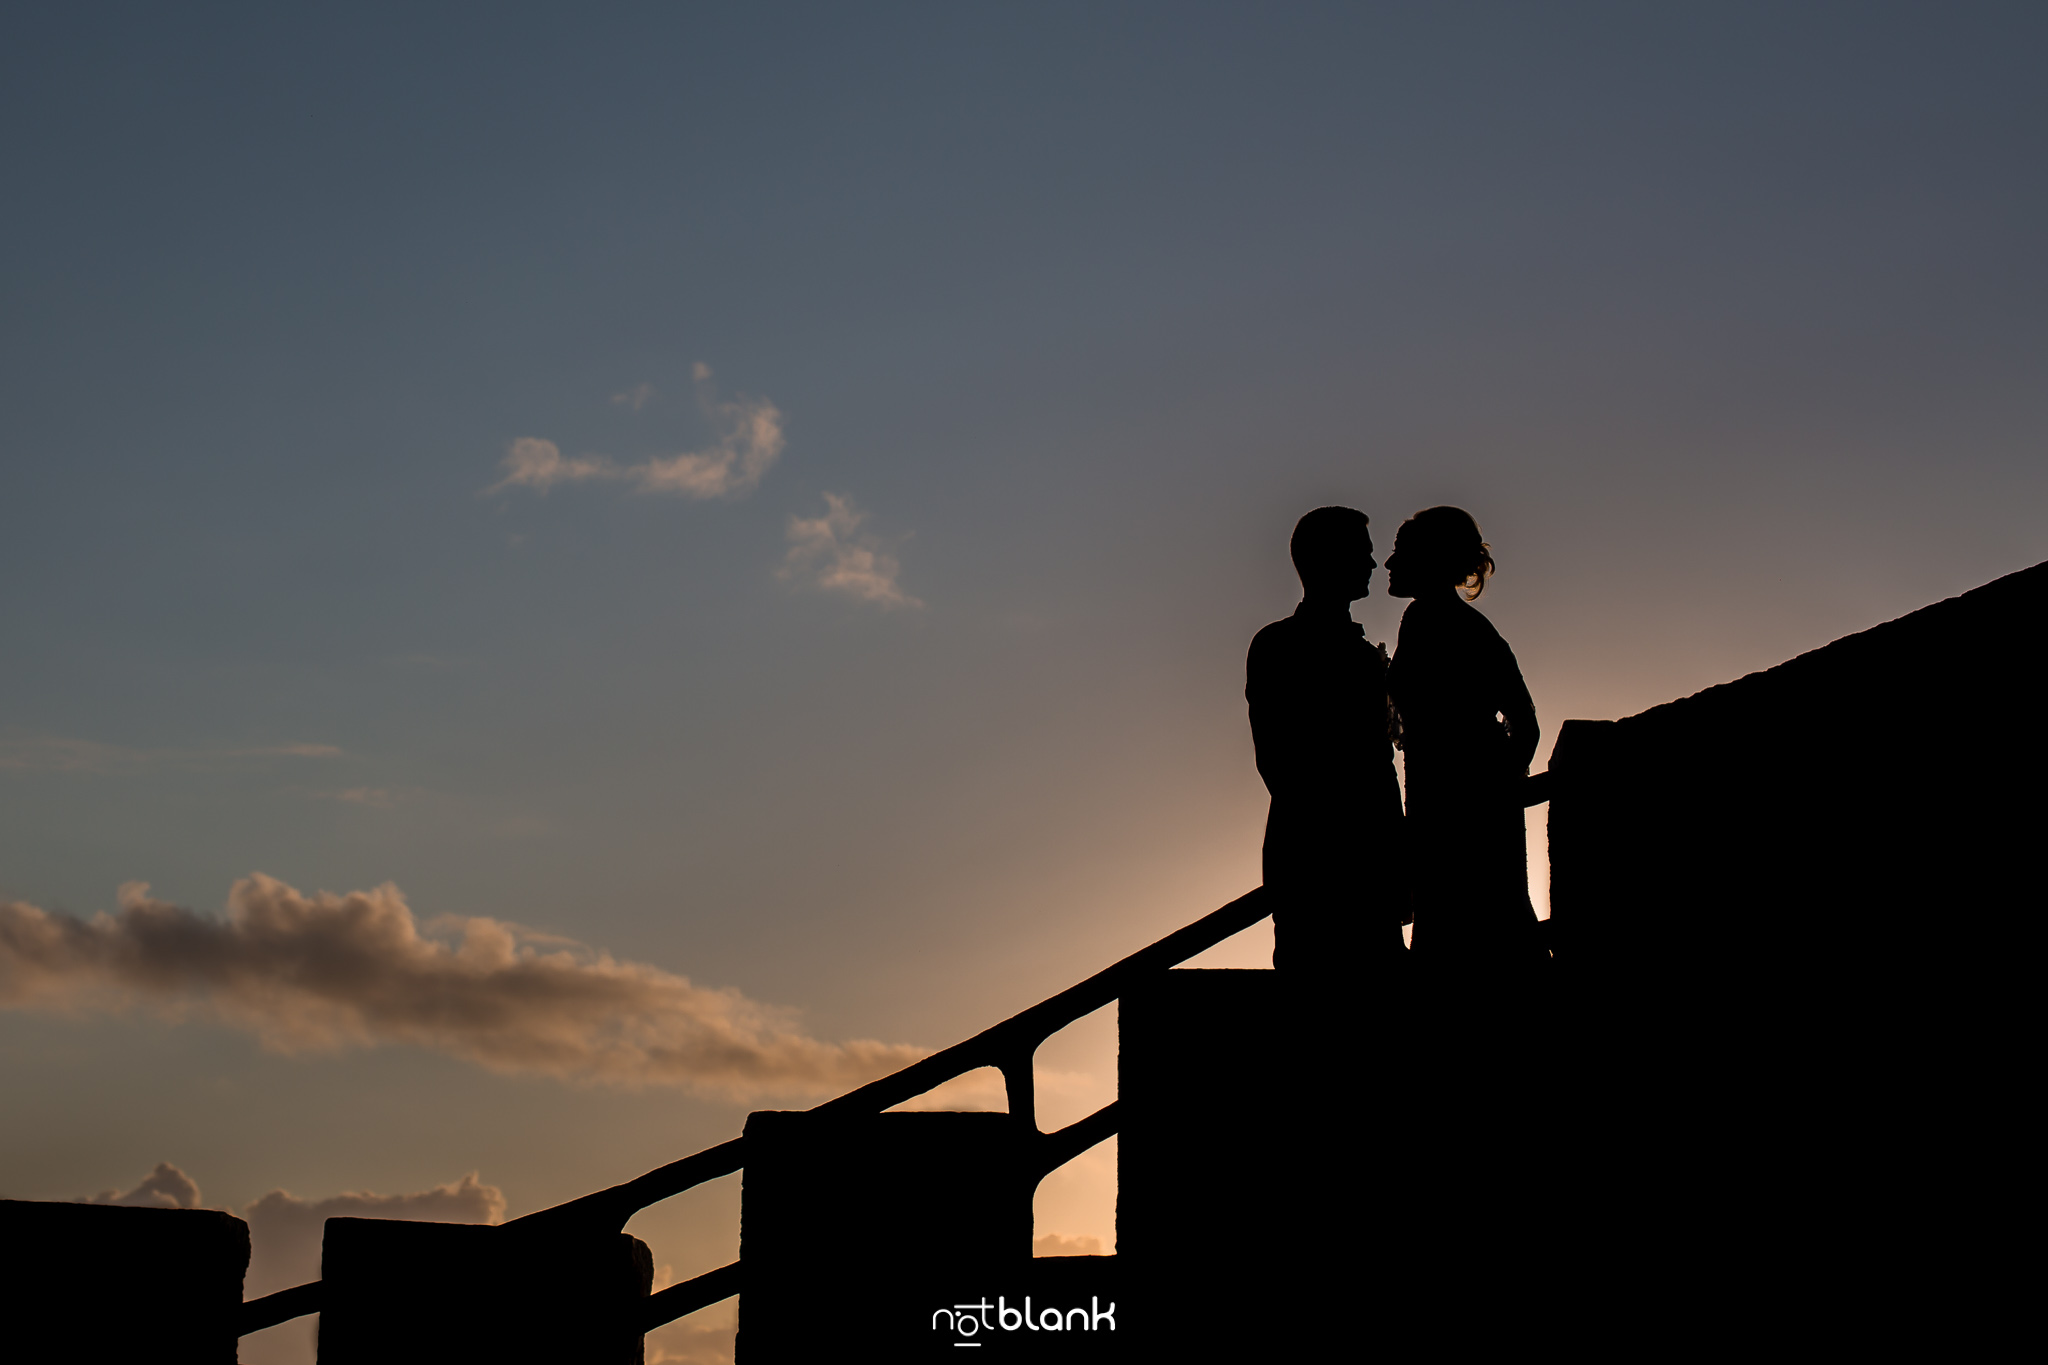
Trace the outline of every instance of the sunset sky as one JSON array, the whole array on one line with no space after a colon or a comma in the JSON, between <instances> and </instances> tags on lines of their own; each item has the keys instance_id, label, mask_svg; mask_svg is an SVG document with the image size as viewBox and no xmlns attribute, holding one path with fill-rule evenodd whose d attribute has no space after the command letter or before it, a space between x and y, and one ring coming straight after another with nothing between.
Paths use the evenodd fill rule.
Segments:
<instances>
[{"instance_id":1,"label":"sunset sky","mask_svg":"<svg viewBox=\"0 0 2048 1365\"><path fill-rule=\"evenodd\" d=\"M426 1217L517 1217L737 1135L749 1109L806 1106L1029 1005L1256 885L1264 809L1242 699L1245 644L1298 598L1285 540L1300 513L1327 502L1365 509L1385 550L1404 515L1446 501L1475 513L1501 566L1479 605L1517 651L1549 743L1565 718L1620 716L1737 676L2048 557L2047 9L2032 4L1036 5L16 5L0 33L0 1196L32 1199L136 1195L254 1212L262 1291L316 1273L318 1218L379 1196ZM738 1184L730 1178L646 1212L632 1226L679 1279L736 1255ZM1077 1119L1116 1093L1111 1014L1042 1051L1042 1122ZM1114 1143L1047 1181L1037 1232L1113 1244ZM730 1348L730 1304L652 1340L649 1360L718 1361ZM251 1365L311 1360L304 1321L244 1343ZM1319 1103L1246 1077L1221 1078L1224 1103ZM1375 640L1397 630L1382 578L1354 613ZM1263 927L1203 960L1262 966ZM1400 1041L1360 1038L1357 1094ZM1766 736L1701 764L1767 764ZM1901 715L1893 745L1942 720Z\"/></svg>"}]
</instances>

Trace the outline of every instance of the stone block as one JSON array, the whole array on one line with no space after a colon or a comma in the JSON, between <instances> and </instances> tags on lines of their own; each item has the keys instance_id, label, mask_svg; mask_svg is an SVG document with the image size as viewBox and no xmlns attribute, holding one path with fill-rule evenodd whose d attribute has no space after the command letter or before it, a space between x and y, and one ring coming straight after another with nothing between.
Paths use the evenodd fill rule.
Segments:
<instances>
[{"instance_id":1,"label":"stone block","mask_svg":"<svg viewBox=\"0 0 2048 1365\"><path fill-rule=\"evenodd\" d=\"M637 1365L644 1359L641 1318L652 1281L652 1258L646 1245L628 1234L352 1218L329 1218L325 1225L322 1253L323 1298L319 1326L319 1365L443 1365L450 1361L571 1361L613 1365Z\"/></svg>"},{"instance_id":2,"label":"stone block","mask_svg":"<svg viewBox=\"0 0 2048 1365\"><path fill-rule=\"evenodd\" d=\"M769 1111L752 1114L747 1121L741 1236L745 1279L740 1302L738 1359L750 1365L819 1361L865 1355L888 1359L933 1345L932 1317L939 1309L997 1294L999 1276L1020 1283L1031 1261L1033 1171L1028 1166L1029 1136L1005 1113L922 1112L848 1116Z\"/></svg>"},{"instance_id":3,"label":"stone block","mask_svg":"<svg viewBox=\"0 0 2048 1365\"><path fill-rule=\"evenodd\" d=\"M1356 1106L1332 1102L1357 1084L1363 1022L1356 1009L1306 992L1281 971L1180 969L1162 973L1128 990L1119 1006L1118 1254L1128 1295L1121 1330L1132 1345L1175 1359L1250 1359L1325 1349L1318 1325L1342 1318L1379 1229L1368 1226L1359 1197L1385 1123L1376 1094L1353 1095Z\"/></svg>"},{"instance_id":4,"label":"stone block","mask_svg":"<svg viewBox=\"0 0 2048 1365\"><path fill-rule=\"evenodd\" d=\"M2043 895L2037 861L2048 734L2025 702L2040 674L2039 624L2048 568L2042 564L1741 678L1617 721L1566 721L1550 762L1553 943L1573 1008L1573 1150L1555 1171L1582 1233L1563 1252L1586 1321L1614 1321L1613 1303L1654 1304L1661 1340L1705 1348L1763 1325L1730 1306L1787 1307L1829 1322L1868 1319L1885 1284L1909 1298L1939 1301L1929 1286L1958 1263L1941 1249L1981 1244L1967 1211L2005 1197L2011 1187L1994 1163L1984 1204L1956 1192L2012 1121L2005 1100L2032 1066L2032 948ZM1741 1247L1739 1282L1724 1249Z\"/></svg>"},{"instance_id":5,"label":"stone block","mask_svg":"<svg viewBox=\"0 0 2048 1365\"><path fill-rule=\"evenodd\" d=\"M251 1246L246 1224L226 1212L0 1200L0 1246L5 1248L4 1281L11 1339L23 1360L145 1359L183 1365L233 1365L237 1357L237 1319Z\"/></svg>"}]
</instances>

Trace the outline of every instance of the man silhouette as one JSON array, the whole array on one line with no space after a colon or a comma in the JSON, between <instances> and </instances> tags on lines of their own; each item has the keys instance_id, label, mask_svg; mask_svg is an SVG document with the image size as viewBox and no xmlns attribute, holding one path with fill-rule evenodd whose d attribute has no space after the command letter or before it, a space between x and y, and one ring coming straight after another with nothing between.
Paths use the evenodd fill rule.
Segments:
<instances>
[{"instance_id":1,"label":"man silhouette","mask_svg":"<svg viewBox=\"0 0 2048 1365\"><path fill-rule=\"evenodd\" d=\"M1350 615L1350 603L1367 596L1375 561L1367 516L1350 508L1322 507L1300 518L1290 541L1291 558L1303 584L1304 598L1291 616L1262 628L1248 650L1246 691L1258 769L1272 796L1262 855L1265 886L1276 894L1274 967L1303 974L1354 971L1361 962L1402 950L1402 900L1395 888L1401 805L1393 763L1384 648L1368 642Z\"/></svg>"}]
</instances>

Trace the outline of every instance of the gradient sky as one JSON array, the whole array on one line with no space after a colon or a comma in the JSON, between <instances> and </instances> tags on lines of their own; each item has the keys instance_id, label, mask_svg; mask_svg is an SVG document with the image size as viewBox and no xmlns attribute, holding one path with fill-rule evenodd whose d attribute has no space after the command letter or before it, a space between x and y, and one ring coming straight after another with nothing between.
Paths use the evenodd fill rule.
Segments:
<instances>
[{"instance_id":1,"label":"gradient sky","mask_svg":"<svg viewBox=\"0 0 2048 1365\"><path fill-rule=\"evenodd\" d=\"M783 1010L777 1038L940 1047L996 1021L1253 886L1264 807L1241 700L1245 644L1297 599L1284 542L1299 513L1332 501L1367 510L1386 545L1402 516L1447 501L1475 512L1501 565L1480 605L1518 652L1549 741L1566 717L1617 717L1753 670L2048 557L2048 192L2039 5L1038 5L14 6L0 22L0 899L81 918L115 910L122 883L220 921L234 883L257 872L308 895L396 885L420 926L446 916L509 922ZM130 1186L169 1160L226 1208L267 1194L422 1193L476 1171L516 1216L735 1135L748 1109L814 1100L504 1061L490 1039L283 1037L257 1006L61 982L32 1001L0 971L0 1195L59 1199ZM737 1187L726 1180L635 1221L679 1277L723 1263L736 1246ZM1113 1018L1055 1041L1045 1122L1075 1118L1114 1094ZM1047 1183L1039 1232L1112 1238L1113 1145ZM1391 640L1398 612L1375 588L1354 615ZM671 1358L717 1358L715 1334L672 1343ZM1259 930L1207 961L1259 963ZM556 481L506 459L553 449Z\"/></svg>"}]
</instances>

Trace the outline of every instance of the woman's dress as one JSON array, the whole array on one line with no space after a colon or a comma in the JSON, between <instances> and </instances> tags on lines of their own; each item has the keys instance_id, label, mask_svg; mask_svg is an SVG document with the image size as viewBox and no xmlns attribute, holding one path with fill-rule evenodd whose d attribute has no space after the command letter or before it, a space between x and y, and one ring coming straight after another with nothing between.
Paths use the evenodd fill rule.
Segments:
<instances>
[{"instance_id":1,"label":"woman's dress","mask_svg":"<svg viewBox=\"0 0 2048 1365\"><path fill-rule=\"evenodd\" d=\"M1405 765L1410 878L1414 897L1413 949L1439 959L1532 960L1546 956L1529 896L1521 787L1539 735L1532 701L1512 651L1484 615L1459 597L1417 599L1405 611L1389 676L1389 691L1400 718Z\"/></svg>"}]
</instances>

